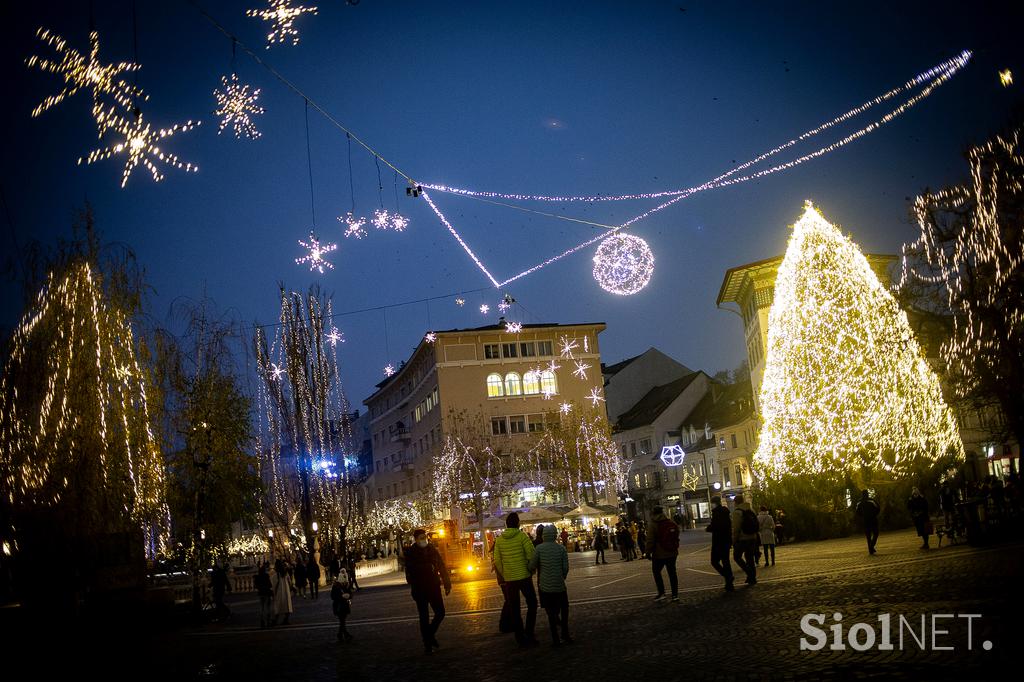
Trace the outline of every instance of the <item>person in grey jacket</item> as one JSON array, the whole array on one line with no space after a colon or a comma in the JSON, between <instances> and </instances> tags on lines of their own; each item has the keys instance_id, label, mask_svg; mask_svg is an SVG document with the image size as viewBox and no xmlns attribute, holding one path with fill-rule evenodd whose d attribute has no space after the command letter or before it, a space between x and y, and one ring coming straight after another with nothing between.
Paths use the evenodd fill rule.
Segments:
<instances>
[{"instance_id":1,"label":"person in grey jacket","mask_svg":"<svg viewBox=\"0 0 1024 682\"><path fill-rule=\"evenodd\" d=\"M572 643L568 628L568 613L569 605L565 581L569 568L567 549L556 541L556 529L552 524L543 529L543 543L536 548L536 552L529 562L530 569L538 571L540 591L540 603L547 613L551 632L553 646L558 646L562 643Z\"/></svg>"}]
</instances>

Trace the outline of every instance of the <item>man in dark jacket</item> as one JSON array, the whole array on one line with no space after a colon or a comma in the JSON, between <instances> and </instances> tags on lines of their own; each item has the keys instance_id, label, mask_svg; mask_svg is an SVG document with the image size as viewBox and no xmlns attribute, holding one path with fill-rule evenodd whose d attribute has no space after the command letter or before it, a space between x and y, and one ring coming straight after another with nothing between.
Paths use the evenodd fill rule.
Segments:
<instances>
[{"instance_id":1,"label":"man in dark jacket","mask_svg":"<svg viewBox=\"0 0 1024 682\"><path fill-rule=\"evenodd\" d=\"M864 526L869 554L876 554L875 546L877 542L879 534L879 525L878 518L880 509L877 503L870 499L868 490L863 490L861 501L857 504L856 512L861 518Z\"/></svg>"},{"instance_id":2,"label":"man in dark jacket","mask_svg":"<svg viewBox=\"0 0 1024 682\"><path fill-rule=\"evenodd\" d=\"M660 602L666 599L664 583L661 574L663 566L667 571L671 589L671 598L672 602L678 602L678 581L676 571L676 562L678 554L679 540L679 526L664 515L663 508L659 506L653 509L653 517L654 525L650 536L647 541L646 553L648 557L652 559L652 566L656 587L658 593L654 600Z\"/></svg>"},{"instance_id":3,"label":"man in dark jacket","mask_svg":"<svg viewBox=\"0 0 1024 682\"><path fill-rule=\"evenodd\" d=\"M309 585L310 599L318 599L318 591L321 574L320 568L314 554L311 554L306 567L306 577Z\"/></svg>"},{"instance_id":4,"label":"man in dark jacket","mask_svg":"<svg viewBox=\"0 0 1024 682\"><path fill-rule=\"evenodd\" d=\"M725 578L725 591L734 591L734 575L731 567L730 552L732 541L732 528L729 510L721 505L721 496L715 496L711 498L712 507L711 521L706 530L712 534L711 557L711 566Z\"/></svg>"},{"instance_id":5,"label":"man in dark jacket","mask_svg":"<svg viewBox=\"0 0 1024 682\"><path fill-rule=\"evenodd\" d=\"M444 584L445 596L451 593L451 581L449 572L436 548L429 544L425 530L417 528L414 532L414 544L407 548L405 554L405 570L407 583L411 586L412 597L417 605L420 623L420 629L426 654L432 654L432 649L440 646L435 635L440 623L445 615L444 601L441 594L441 584ZM433 611L433 620L429 620L428 605Z\"/></svg>"}]
</instances>

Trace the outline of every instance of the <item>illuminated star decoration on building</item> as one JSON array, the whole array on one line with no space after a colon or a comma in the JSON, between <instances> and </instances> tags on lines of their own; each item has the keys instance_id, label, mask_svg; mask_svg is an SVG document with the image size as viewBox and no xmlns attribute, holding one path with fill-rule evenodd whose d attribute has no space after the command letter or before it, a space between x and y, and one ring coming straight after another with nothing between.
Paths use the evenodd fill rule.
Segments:
<instances>
[{"instance_id":1,"label":"illuminated star decoration on building","mask_svg":"<svg viewBox=\"0 0 1024 682\"><path fill-rule=\"evenodd\" d=\"M590 352L589 345L589 336L585 335L583 339L583 346L585 354Z\"/></svg>"},{"instance_id":2,"label":"illuminated star decoration on building","mask_svg":"<svg viewBox=\"0 0 1024 682\"><path fill-rule=\"evenodd\" d=\"M344 216L339 216L338 220L345 224L346 228L344 234L345 238L354 236L357 239L361 239L366 235L366 231L363 227L366 221L362 218L356 218L350 211Z\"/></svg>"},{"instance_id":3,"label":"illuminated star decoration on building","mask_svg":"<svg viewBox=\"0 0 1024 682\"><path fill-rule=\"evenodd\" d=\"M554 395L556 395L555 391L549 387L545 387L542 391L542 395L543 399L548 400L552 399Z\"/></svg>"},{"instance_id":4,"label":"illuminated star decoration on building","mask_svg":"<svg viewBox=\"0 0 1024 682\"><path fill-rule=\"evenodd\" d=\"M135 99L147 99L142 90L116 77L123 72L135 72L141 67L131 62L102 65L98 61L99 43L98 31L90 31L90 53L87 61L82 54L70 47L64 39L41 27L37 32L37 37L54 48L62 56L59 62L34 56L26 60L27 67L37 67L42 71L61 75L65 81L64 89L57 94L46 97L31 113L32 118L37 116L84 88L92 89L95 103L100 95L108 95L116 102L127 109L131 109ZM95 104L94 111L99 107Z\"/></svg>"},{"instance_id":5,"label":"illuminated star decoration on building","mask_svg":"<svg viewBox=\"0 0 1024 682\"><path fill-rule=\"evenodd\" d=\"M110 147L93 151L87 156L78 160L79 166L83 163L88 164L107 159L116 154L126 152L126 162L122 177L121 188L125 187L132 172L140 163L151 172L154 181L160 182L164 177L153 161L156 160L188 172L198 172L198 166L180 161L176 155L165 152L157 145L162 140L172 136L178 132L185 132L201 124L200 121L189 121L184 124L178 124L166 129L154 130L141 114L135 116L134 123L119 117L111 118L108 126L124 136L124 141Z\"/></svg>"},{"instance_id":6,"label":"illuminated star decoration on building","mask_svg":"<svg viewBox=\"0 0 1024 682\"><path fill-rule=\"evenodd\" d=\"M695 473L687 469L682 469L680 472L680 485L684 490L695 491L698 485L700 477Z\"/></svg>"},{"instance_id":7,"label":"illuminated star decoration on building","mask_svg":"<svg viewBox=\"0 0 1024 682\"><path fill-rule=\"evenodd\" d=\"M482 304L480 307L480 313L485 314L489 313L490 307L490 306L486 304Z\"/></svg>"},{"instance_id":8,"label":"illuminated star decoration on building","mask_svg":"<svg viewBox=\"0 0 1024 682\"><path fill-rule=\"evenodd\" d=\"M600 389L595 387L591 392L585 399L590 400L595 408L598 403L605 400L600 394Z\"/></svg>"},{"instance_id":9,"label":"illuminated star decoration on building","mask_svg":"<svg viewBox=\"0 0 1024 682\"><path fill-rule=\"evenodd\" d=\"M391 216L387 210L383 209L376 209L374 215L371 221L375 228L382 230L388 229L391 221Z\"/></svg>"},{"instance_id":10,"label":"illuminated star decoration on building","mask_svg":"<svg viewBox=\"0 0 1024 682\"><path fill-rule=\"evenodd\" d=\"M391 227L397 232L403 232L408 226L410 222L409 219L397 213L391 213Z\"/></svg>"},{"instance_id":11,"label":"illuminated star decoration on building","mask_svg":"<svg viewBox=\"0 0 1024 682\"><path fill-rule=\"evenodd\" d=\"M456 298L455 301L456 305L460 306L461 307L465 305L465 300L461 298Z\"/></svg>"},{"instance_id":12,"label":"illuminated star decoration on building","mask_svg":"<svg viewBox=\"0 0 1024 682\"><path fill-rule=\"evenodd\" d=\"M522 330L522 324L518 322L507 322L506 325L506 332L512 334L519 334Z\"/></svg>"},{"instance_id":13,"label":"illuminated star decoration on building","mask_svg":"<svg viewBox=\"0 0 1024 682\"><path fill-rule=\"evenodd\" d=\"M321 275L324 271L324 268L333 269L333 265L323 258L324 254L334 251L337 247L335 243L327 244L321 244L311 232L308 243L301 240L298 242L302 247L307 249L309 253L299 258L295 259L296 264L309 263L310 271L317 270Z\"/></svg>"},{"instance_id":14,"label":"illuminated star decoration on building","mask_svg":"<svg viewBox=\"0 0 1024 682\"><path fill-rule=\"evenodd\" d=\"M594 263L593 274L594 278L603 289L611 293L624 296L635 294L644 288L649 282L654 269L654 257L652 251L644 240L634 235L615 233L601 242L593 259Z\"/></svg>"},{"instance_id":15,"label":"illuminated star decoration on building","mask_svg":"<svg viewBox=\"0 0 1024 682\"><path fill-rule=\"evenodd\" d=\"M661 461L665 466L674 467L681 466L685 458L685 453L680 444L663 446L660 456Z\"/></svg>"},{"instance_id":16,"label":"illuminated star decoration on building","mask_svg":"<svg viewBox=\"0 0 1024 682\"><path fill-rule=\"evenodd\" d=\"M566 402L562 402L560 406L560 412L567 415L571 412L572 408L571 404Z\"/></svg>"},{"instance_id":17,"label":"illuminated star decoration on building","mask_svg":"<svg viewBox=\"0 0 1024 682\"><path fill-rule=\"evenodd\" d=\"M291 0L269 0L270 7L266 9L250 9L246 11L247 16L259 18L263 20L273 22L273 27L267 37L267 50L271 47L273 43L284 43L287 38L291 37L293 46L299 43L299 35L297 30L293 25L296 18L305 13L317 15L317 7L291 6Z\"/></svg>"},{"instance_id":18,"label":"illuminated star decoration on building","mask_svg":"<svg viewBox=\"0 0 1024 682\"><path fill-rule=\"evenodd\" d=\"M386 377L392 377L395 373L395 369L393 365L389 364L383 370Z\"/></svg>"},{"instance_id":19,"label":"illuminated star decoration on building","mask_svg":"<svg viewBox=\"0 0 1024 682\"><path fill-rule=\"evenodd\" d=\"M1004 87L1008 87L1013 84L1013 80L1012 73L1010 69L1005 69L1001 71L1000 70L999 75L1001 83Z\"/></svg>"},{"instance_id":20,"label":"illuminated star decoration on building","mask_svg":"<svg viewBox=\"0 0 1024 682\"><path fill-rule=\"evenodd\" d=\"M553 358L549 363L548 368L548 370L552 372L553 373L562 367L560 365L559 366Z\"/></svg>"},{"instance_id":21,"label":"illuminated star decoration on building","mask_svg":"<svg viewBox=\"0 0 1024 682\"><path fill-rule=\"evenodd\" d=\"M340 331L337 327L332 326L331 331L326 337L332 344L332 348L336 347L338 342L345 343L344 335Z\"/></svg>"},{"instance_id":22,"label":"illuminated star decoration on building","mask_svg":"<svg viewBox=\"0 0 1024 682\"><path fill-rule=\"evenodd\" d=\"M574 352L578 347L577 339L574 336L571 340L566 336L562 336L559 341L561 345L560 354L562 358L570 359L570 360L574 359Z\"/></svg>"},{"instance_id":23,"label":"illuminated star decoration on building","mask_svg":"<svg viewBox=\"0 0 1024 682\"><path fill-rule=\"evenodd\" d=\"M433 344L437 338L436 333L432 332L428 332L423 339L428 343Z\"/></svg>"},{"instance_id":24,"label":"illuminated star decoration on building","mask_svg":"<svg viewBox=\"0 0 1024 682\"><path fill-rule=\"evenodd\" d=\"M264 109L256 103L260 94L260 89L250 90L250 85L239 83L236 73L232 73L230 77L222 76L222 84L223 90L213 90L218 105L213 114L221 118L217 134L221 134L228 125L233 127L236 138L246 137L251 140L259 138L261 134L250 117L264 114Z\"/></svg>"},{"instance_id":25,"label":"illuminated star decoration on building","mask_svg":"<svg viewBox=\"0 0 1024 682\"><path fill-rule=\"evenodd\" d=\"M285 370L274 363L270 364L272 376L273 380L280 380L283 374L285 374Z\"/></svg>"},{"instance_id":26,"label":"illuminated star decoration on building","mask_svg":"<svg viewBox=\"0 0 1024 682\"><path fill-rule=\"evenodd\" d=\"M575 361L576 368L572 373L580 379L585 381L587 378L587 372L590 368L590 365L585 362L581 361Z\"/></svg>"},{"instance_id":27,"label":"illuminated star decoration on building","mask_svg":"<svg viewBox=\"0 0 1024 682\"><path fill-rule=\"evenodd\" d=\"M501 313L505 313L512 307L503 300L497 305L498 309Z\"/></svg>"}]
</instances>

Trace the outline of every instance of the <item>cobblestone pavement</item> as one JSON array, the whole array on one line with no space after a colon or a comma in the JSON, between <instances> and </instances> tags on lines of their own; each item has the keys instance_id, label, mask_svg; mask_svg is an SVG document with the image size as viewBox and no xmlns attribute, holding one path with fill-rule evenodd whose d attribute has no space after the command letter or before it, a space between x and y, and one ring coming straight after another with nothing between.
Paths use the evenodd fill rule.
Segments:
<instances>
[{"instance_id":1,"label":"cobblestone pavement","mask_svg":"<svg viewBox=\"0 0 1024 682\"><path fill-rule=\"evenodd\" d=\"M649 561L624 562L609 550L607 565L593 566L593 552L572 555L569 584L571 630L577 643L555 649L549 643L543 610L537 623L538 648L519 651L512 636L496 633L501 596L493 579L457 584L447 602L448 615L438 634L442 649L427 657L420 646L414 605L404 587L374 587L357 592L348 626L356 641L337 645L328 589L315 601L296 599L290 625L258 630L253 595L239 595L230 600L234 614L226 623L175 631L158 637L144 648L151 660L161 661L158 672L177 679L380 679L505 680L514 679L563 680L586 679L608 674L656 675L660 679L820 679L873 678L946 679L995 670L1019 658L1011 655L1021 635L1019 577L1024 566L1024 544L1016 542L981 548L959 546L921 550L911 530L882 535L877 556L868 556L861 537L778 547L776 567L760 568L758 584L727 594L709 565L706 534L684 532L679 565L680 603L655 604ZM835 624L835 612L842 613L843 634L858 622L870 624L882 638L878 615L892 613L892 651L877 649L800 651L802 616L823 613L822 631ZM932 627L932 614L980 614L980 618L945 618ZM922 617L926 628L922 651Z\"/></svg>"}]
</instances>

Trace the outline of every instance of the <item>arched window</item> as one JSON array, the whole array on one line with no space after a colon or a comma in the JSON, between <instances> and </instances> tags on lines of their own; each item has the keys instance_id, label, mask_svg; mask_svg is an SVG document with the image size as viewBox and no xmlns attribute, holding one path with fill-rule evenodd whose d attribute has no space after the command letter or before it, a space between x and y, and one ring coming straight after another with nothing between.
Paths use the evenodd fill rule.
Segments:
<instances>
[{"instance_id":1,"label":"arched window","mask_svg":"<svg viewBox=\"0 0 1024 682\"><path fill-rule=\"evenodd\" d=\"M488 397L501 397L504 395L502 379L500 375L495 373L496 374L490 374L487 378L487 387Z\"/></svg>"},{"instance_id":2,"label":"arched window","mask_svg":"<svg viewBox=\"0 0 1024 682\"><path fill-rule=\"evenodd\" d=\"M527 371L523 377L523 392L527 395L539 394L541 392L540 383L540 378L537 372L533 371Z\"/></svg>"},{"instance_id":3,"label":"arched window","mask_svg":"<svg viewBox=\"0 0 1024 682\"><path fill-rule=\"evenodd\" d=\"M505 377L505 394L509 396L517 396L522 395L522 386L519 374L514 372L510 372Z\"/></svg>"},{"instance_id":4,"label":"arched window","mask_svg":"<svg viewBox=\"0 0 1024 682\"><path fill-rule=\"evenodd\" d=\"M550 370L544 370L541 374L541 391L546 394L557 394L558 390L556 376L554 372Z\"/></svg>"}]
</instances>

